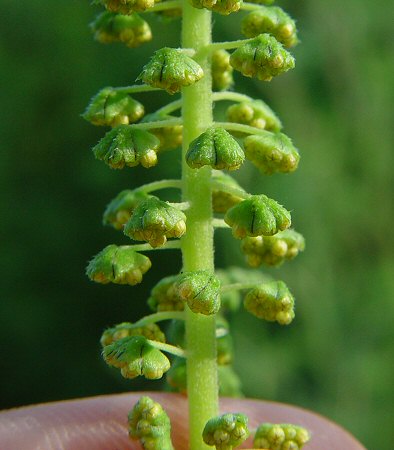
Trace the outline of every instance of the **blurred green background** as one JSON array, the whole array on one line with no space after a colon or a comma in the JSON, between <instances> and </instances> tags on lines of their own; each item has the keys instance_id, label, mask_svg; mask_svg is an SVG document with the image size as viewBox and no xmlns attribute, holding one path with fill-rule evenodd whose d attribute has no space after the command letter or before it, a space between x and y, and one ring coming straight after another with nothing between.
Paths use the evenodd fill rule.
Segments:
<instances>
[{"instance_id":1,"label":"blurred green background","mask_svg":"<svg viewBox=\"0 0 394 450\"><path fill-rule=\"evenodd\" d=\"M251 193L265 192L291 209L295 226L307 239L307 251L289 264L267 272L286 281L297 298L297 319L287 328L264 323L241 311L232 320L237 352L235 364L247 396L293 403L320 412L346 427L371 450L392 450L394 405L393 326L394 302L393 221L393 112L394 104L392 20L386 2L361 0L308 0L296 1L277 1L297 19L302 43L294 50L298 68L268 84L236 76L238 89L268 102L280 116L287 132L300 150L302 158L298 172L290 176L263 177L248 163L236 176ZM104 327L126 320L134 321L149 310L144 303L153 284L162 276L179 271L180 259L175 253L158 252L152 256L153 267L139 287L101 286L89 282L83 273L88 259L109 243L126 243L128 238L100 225L103 208L120 190L179 173L176 151L162 155L159 166L149 170L141 168L113 171L94 159L89 150L105 132L79 118L91 96L104 86L131 85L148 57L158 46L178 46L179 23L167 23L148 15L156 39L133 52L120 45L104 46L94 42L87 25L96 13L86 0L27 0L20 2L1 0L0 56L1 60L0 118L2 155L0 160L2 277L0 341L2 345L0 407L4 408L38 402L138 389L160 389L160 383L123 380L101 362L98 340ZM245 266L238 243L231 240L229 233L218 231L216 257L218 265L237 264ZM239 39L239 14L227 18L215 17L215 39ZM138 95L149 113L167 101L167 94Z\"/></svg>"}]
</instances>

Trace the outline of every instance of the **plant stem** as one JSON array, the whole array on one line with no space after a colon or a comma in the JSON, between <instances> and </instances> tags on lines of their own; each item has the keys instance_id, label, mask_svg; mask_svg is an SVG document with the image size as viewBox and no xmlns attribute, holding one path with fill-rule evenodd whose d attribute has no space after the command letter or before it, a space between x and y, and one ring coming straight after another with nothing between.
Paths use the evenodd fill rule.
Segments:
<instances>
[{"instance_id":1,"label":"plant stem","mask_svg":"<svg viewBox=\"0 0 394 450\"><path fill-rule=\"evenodd\" d=\"M262 135L267 134L272 135L272 132L262 129L251 126L238 123L228 122L216 122L215 125L227 129L225 130L241 132L247 134L257 134Z\"/></svg>"},{"instance_id":2,"label":"plant stem","mask_svg":"<svg viewBox=\"0 0 394 450\"><path fill-rule=\"evenodd\" d=\"M140 85L134 85L114 88L115 91L130 94L135 93L148 92L160 90L159 88L152 87L148 85L144 84Z\"/></svg>"},{"instance_id":3,"label":"plant stem","mask_svg":"<svg viewBox=\"0 0 394 450\"><path fill-rule=\"evenodd\" d=\"M175 356L184 358L186 357L185 352L184 350L178 347L160 342L151 340L147 340L149 344L158 349L171 354Z\"/></svg>"},{"instance_id":4,"label":"plant stem","mask_svg":"<svg viewBox=\"0 0 394 450\"><path fill-rule=\"evenodd\" d=\"M253 39L250 38L249 39L245 39L230 41L211 43L201 48L196 57L203 57L214 52L214 51L223 49L226 50L234 49L240 47Z\"/></svg>"},{"instance_id":5,"label":"plant stem","mask_svg":"<svg viewBox=\"0 0 394 450\"><path fill-rule=\"evenodd\" d=\"M184 125L182 171L183 187L182 191L183 201L190 201L191 207L187 212L187 232L182 239L183 269L187 271L208 270L214 272L211 190L211 170L208 166L201 169L191 169L187 166L185 158L190 142L212 125L212 86L210 64L207 54L194 57L204 70L204 77L197 83L182 90L182 116ZM208 316L193 313L186 305L187 386L189 405L189 450L211 449L202 441L202 432L207 421L218 414L218 386L216 357L215 316ZM188 48L194 48L197 52L211 43L211 11L193 8L186 0L183 9L182 46Z\"/></svg>"},{"instance_id":6,"label":"plant stem","mask_svg":"<svg viewBox=\"0 0 394 450\"><path fill-rule=\"evenodd\" d=\"M127 247L132 248L134 251L139 252L157 250L179 249L181 248L181 244L179 240L175 240L171 241L167 241L163 246L159 247L153 247L149 244L148 243L142 244L137 244L128 246L124 246Z\"/></svg>"},{"instance_id":7,"label":"plant stem","mask_svg":"<svg viewBox=\"0 0 394 450\"><path fill-rule=\"evenodd\" d=\"M215 92L212 97L214 101L218 101L223 100L240 102L251 101L254 100L249 96L235 92L227 91L223 91L221 92Z\"/></svg>"},{"instance_id":8,"label":"plant stem","mask_svg":"<svg viewBox=\"0 0 394 450\"><path fill-rule=\"evenodd\" d=\"M145 193L149 193L158 190L169 188L175 188L180 189L182 186L182 181L177 179L163 179L165 180L161 180L145 184L136 189L136 191L140 191Z\"/></svg>"},{"instance_id":9,"label":"plant stem","mask_svg":"<svg viewBox=\"0 0 394 450\"><path fill-rule=\"evenodd\" d=\"M136 322L132 326L133 328L137 328L161 321L168 320L185 320L185 315L183 311L161 311L163 312L158 312L144 317Z\"/></svg>"},{"instance_id":10,"label":"plant stem","mask_svg":"<svg viewBox=\"0 0 394 450\"><path fill-rule=\"evenodd\" d=\"M182 125L182 122L180 118L175 118L167 120L159 121L146 122L135 124L129 125L134 128L146 130L151 129L155 129L175 126Z\"/></svg>"}]
</instances>

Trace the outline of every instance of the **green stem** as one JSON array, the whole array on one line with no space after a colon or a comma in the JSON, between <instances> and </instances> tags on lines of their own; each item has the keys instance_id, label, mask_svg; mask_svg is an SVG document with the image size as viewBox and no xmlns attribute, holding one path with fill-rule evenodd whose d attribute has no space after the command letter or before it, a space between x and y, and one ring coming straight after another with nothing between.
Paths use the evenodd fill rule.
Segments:
<instances>
[{"instance_id":1,"label":"green stem","mask_svg":"<svg viewBox=\"0 0 394 450\"><path fill-rule=\"evenodd\" d=\"M181 108L182 106L182 99L178 99L160 108L155 112L158 114L169 114Z\"/></svg>"},{"instance_id":2,"label":"green stem","mask_svg":"<svg viewBox=\"0 0 394 450\"><path fill-rule=\"evenodd\" d=\"M179 126L177 125L182 125L182 120L179 118L175 118L173 119L158 121L146 122L135 124L130 125L131 127L144 130L161 128Z\"/></svg>"},{"instance_id":3,"label":"green stem","mask_svg":"<svg viewBox=\"0 0 394 450\"><path fill-rule=\"evenodd\" d=\"M201 169L191 169L187 166L185 158L190 142L212 125L212 87L210 63L207 54L203 55L197 52L211 44L211 11L193 8L186 0L183 9L182 46L196 49L195 59L204 70L204 77L197 83L182 90L183 144L182 177L183 181L182 200L190 202L191 207L187 212L187 232L182 239L183 269L187 271L208 270L214 272L211 190L210 180L212 171L208 166ZM187 386L189 405L189 450L211 449L202 440L202 432L207 421L218 414L218 386L216 357L215 316L208 316L193 313L186 305Z\"/></svg>"},{"instance_id":4,"label":"green stem","mask_svg":"<svg viewBox=\"0 0 394 450\"><path fill-rule=\"evenodd\" d=\"M144 244L139 244L127 246L124 247L132 248L134 251L139 252L157 250L181 249L181 244L179 240L174 240L172 241L167 241L163 246L154 248L149 244L148 243Z\"/></svg>"},{"instance_id":5,"label":"green stem","mask_svg":"<svg viewBox=\"0 0 394 450\"><path fill-rule=\"evenodd\" d=\"M168 202L168 204L176 208L181 211L184 211L190 208L190 203L188 202L178 202L176 203Z\"/></svg>"},{"instance_id":6,"label":"green stem","mask_svg":"<svg viewBox=\"0 0 394 450\"><path fill-rule=\"evenodd\" d=\"M182 187L182 182L181 180L173 179L168 179L166 180L162 180L149 183L146 184L139 187L136 191L140 191L145 193L149 193L155 191L168 188L174 188L181 189Z\"/></svg>"},{"instance_id":7,"label":"green stem","mask_svg":"<svg viewBox=\"0 0 394 450\"><path fill-rule=\"evenodd\" d=\"M215 43L211 43L207 45L204 47L202 47L196 55L196 57L205 57L210 54L211 54L215 51L223 49L226 50L234 49L240 47L251 40L253 40L251 38L249 39L244 39L232 41L219 42Z\"/></svg>"},{"instance_id":8,"label":"green stem","mask_svg":"<svg viewBox=\"0 0 394 450\"><path fill-rule=\"evenodd\" d=\"M272 135L272 132L251 126L237 123L233 122L216 122L215 125L219 127L225 128L226 130L239 132L247 134L251 134L255 135L258 134L263 135L265 134Z\"/></svg>"},{"instance_id":9,"label":"green stem","mask_svg":"<svg viewBox=\"0 0 394 450\"><path fill-rule=\"evenodd\" d=\"M214 102L215 101L219 101L223 100L241 102L249 101L253 101L253 98L244 94L228 91L223 91L221 92L215 92L212 97Z\"/></svg>"},{"instance_id":10,"label":"green stem","mask_svg":"<svg viewBox=\"0 0 394 450\"><path fill-rule=\"evenodd\" d=\"M121 87L114 88L115 91L124 93L128 94L137 93L148 92L160 90L159 88L152 87L148 85L143 84L141 85L136 85Z\"/></svg>"},{"instance_id":11,"label":"green stem","mask_svg":"<svg viewBox=\"0 0 394 450\"><path fill-rule=\"evenodd\" d=\"M149 340L147 340L149 344L158 349L171 354L175 356L185 358L186 356L185 351L182 349L169 344L162 343L157 341Z\"/></svg>"},{"instance_id":12,"label":"green stem","mask_svg":"<svg viewBox=\"0 0 394 450\"><path fill-rule=\"evenodd\" d=\"M216 92L212 93L212 99L214 102L223 100L240 102L249 101L253 101L253 98L244 94L228 91L224 91L220 92ZM175 111L182 107L182 99L178 99L160 108L155 112L158 114L170 114Z\"/></svg>"},{"instance_id":13,"label":"green stem","mask_svg":"<svg viewBox=\"0 0 394 450\"><path fill-rule=\"evenodd\" d=\"M156 313L144 317L136 322L132 326L133 328L137 328L161 321L168 320L185 320L185 313L182 311L164 311Z\"/></svg>"}]
</instances>

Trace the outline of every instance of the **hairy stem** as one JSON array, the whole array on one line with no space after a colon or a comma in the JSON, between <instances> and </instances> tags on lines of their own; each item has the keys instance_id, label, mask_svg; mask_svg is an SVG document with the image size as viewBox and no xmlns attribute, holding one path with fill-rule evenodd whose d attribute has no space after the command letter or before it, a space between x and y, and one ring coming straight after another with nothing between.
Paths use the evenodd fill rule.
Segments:
<instances>
[{"instance_id":1,"label":"hairy stem","mask_svg":"<svg viewBox=\"0 0 394 450\"><path fill-rule=\"evenodd\" d=\"M133 328L137 328L161 321L168 320L185 320L185 315L183 311L161 311L163 312L158 312L144 317L136 322L132 326Z\"/></svg>"},{"instance_id":2,"label":"hairy stem","mask_svg":"<svg viewBox=\"0 0 394 450\"><path fill-rule=\"evenodd\" d=\"M172 346L174 345L167 344L160 342L151 340L147 340L149 344L158 349L171 354L175 356L184 358L186 357L185 352L184 350L178 347Z\"/></svg>"},{"instance_id":3,"label":"hairy stem","mask_svg":"<svg viewBox=\"0 0 394 450\"><path fill-rule=\"evenodd\" d=\"M211 191L211 170L208 166L198 170L188 168L185 158L189 143L212 125L212 88L210 62L207 55L196 54L196 60L204 70L204 77L197 83L182 90L182 115L184 127L182 172L183 186L182 192L184 201L190 201L191 207L187 212L187 233L182 239L183 269L187 271L208 270L214 272ZM202 440L202 432L207 421L218 414L218 390L215 329L215 317L193 313L186 305L187 381L187 387L189 403L189 450L210 449ZM186 1L183 10L182 46L195 49L197 53L211 43L211 11L194 8Z\"/></svg>"},{"instance_id":4,"label":"hairy stem","mask_svg":"<svg viewBox=\"0 0 394 450\"><path fill-rule=\"evenodd\" d=\"M149 183L148 183L139 187L137 190L145 193L149 193L155 191L168 188L175 188L180 189L182 186L182 182L181 180L173 179L166 179L157 181Z\"/></svg>"}]
</instances>

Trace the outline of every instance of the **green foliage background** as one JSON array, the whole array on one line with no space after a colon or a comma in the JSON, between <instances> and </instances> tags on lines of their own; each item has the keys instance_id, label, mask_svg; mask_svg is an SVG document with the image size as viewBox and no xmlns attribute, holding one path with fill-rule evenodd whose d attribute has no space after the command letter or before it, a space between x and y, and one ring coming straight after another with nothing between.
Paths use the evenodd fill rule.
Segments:
<instances>
[{"instance_id":1,"label":"green foliage background","mask_svg":"<svg viewBox=\"0 0 394 450\"><path fill-rule=\"evenodd\" d=\"M353 432L369 449L391 450L393 407L393 313L393 129L394 84L390 78L394 70L392 23L386 2L361 0L306 0L277 2L297 17L302 44L295 49L297 69L267 84L237 76L238 88L269 102L285 123L285 132L291 136L303 155L299 170L291 176L262 177L249 163L239 172L238 179L253 193L265 192L293 210L294 225L307 238L307 251L295 261L270 273L287 281L297 300L297 319L288 329L262 322L243 312L232 318L237 350L236 366L248 396L294 403L327 415ZM0 408L133 389L157 389L161 384L123 381L100 360L98 340L103 328L127 319L133 321L148 311L145 302L151 286L162 276L179 270L180 257L161 251L152 256L153 268L139 287L100 286L89 283L83 272L88 259L109 243L128 242L122 235L100 226L101 214L106 203L121 190L151 180L178 175L177 152L163 155L157 168L113 171L94 159L89 149L103 134L103 129L95 128L78 117L92 96L104 85L131 85L150 54L161 45L177 46L178 25L149 16L156 38L147 46L131 51L121 46L103 46L93 41L87 26L95 13L86 0L26 0L22 2L0 1L1 117L0 163L2 280L0 341L2 345ZM217 265L244 264L237 242L229 247L230 233L218 231ZM239 15L216 19L216 40L239 38ZM150 113L167 99L166 94L146 94L139 97Z\"/></svg>"}]
</instances>

